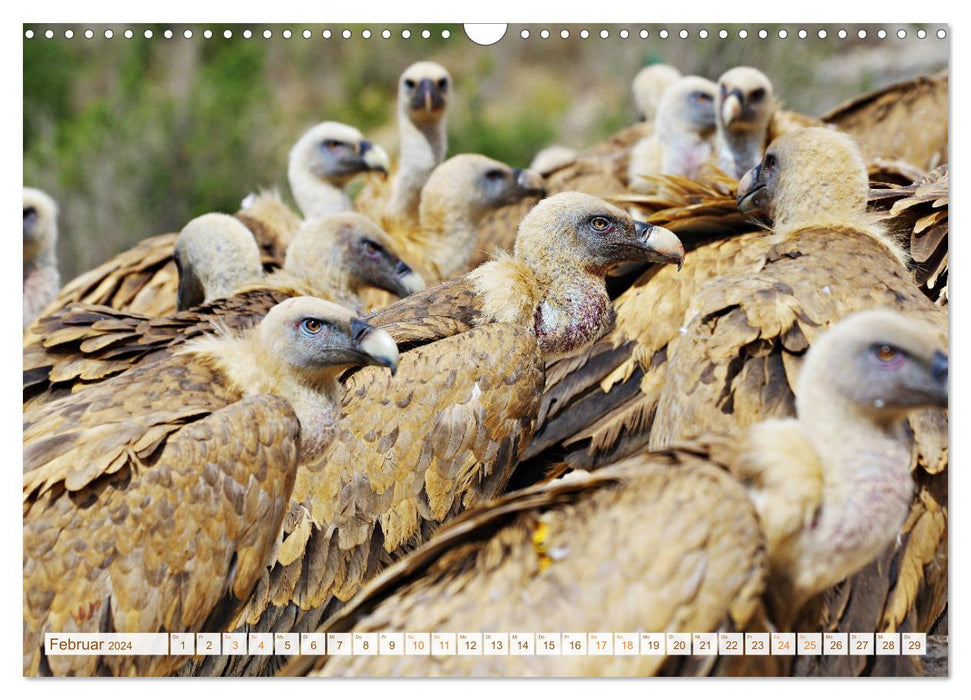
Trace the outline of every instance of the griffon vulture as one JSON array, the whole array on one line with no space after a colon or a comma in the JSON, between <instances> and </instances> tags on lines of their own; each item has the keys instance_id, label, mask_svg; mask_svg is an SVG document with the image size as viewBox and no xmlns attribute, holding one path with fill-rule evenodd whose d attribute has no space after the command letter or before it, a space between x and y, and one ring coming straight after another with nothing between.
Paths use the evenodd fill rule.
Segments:
<instances>
[{"instance_id":1,"label":"griffon vulture","mask_svg":"<svg viewBox=\"0 0 971 700\"><path fill-rule=\"evenodd\" d=\"M42 191L31 188L23 188L23 327L24 331L31 323L55 298L60 287L60 276L57 263L56 249L57 237L57 205L51 197Z\"/></svg>"},{"instance_id":2,"label":"griffon vulture","mask_svg":"<svg viewBox=\"0 0 971 700\"><path fill-rule=\"evenodd\" d=\"M332 303L302 296L274 306L258 326L242 334L215 334L187 343L179 353L104 382L78 395L66 397L24 414L24 675L161 675L172 671L184 660L175 656L44 656L45 632L190 632L230 630L276 549L300 464L319 457L338 428L342 390L338 377L349 367L368 364L396 367L398 352L391 338Z\"/></svg>"}]
</instances>

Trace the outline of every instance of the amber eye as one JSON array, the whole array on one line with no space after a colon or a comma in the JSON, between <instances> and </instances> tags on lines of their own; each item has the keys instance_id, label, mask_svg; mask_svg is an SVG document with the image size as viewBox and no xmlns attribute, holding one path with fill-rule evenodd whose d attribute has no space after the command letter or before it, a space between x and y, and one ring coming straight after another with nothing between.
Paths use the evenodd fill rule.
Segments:
<instances>
[{"instance_id":1,"label":"amber eye","mask_svg":"<svg viewBox=\"0 0 971 700\"><path fill-rule=\"evenodd\" d=\"M333 139L327 139L322 142L322 144L325 148L329 150L335 150L343 145L340 141Z\"/></svg>"},{"instance_id":2,"label":"amber eye","mask_svg":"<svg viewBox=\"0 0 971 700\"><path fill-rule=\"evenodd\" d=\"M599 231L603 231L610 227L610 222L607 218L600 216L594 217L591 221L591 225L594 230Z\"/></svg>"},{"instance_id":3,"label":"amber eye","mask_svg":"<svg viewBox=\"0 0 971 700\"><path fill-rule=\"evenodd\" d=\"M319 320L312 318L307 318L302 321L300 325L303 331L312 334L318 334L324 325Z\"/></svg>"},{"instance_id":4,"label":"amber eye","mask_svg":"<svg viewBox=\"0 0 971 700\"><path fill-rule=\"evenodd\" d=\"M366 254L370 256L377 256L383 249L377 244L370 240L365 239L363 242L363 248Z\"/></svg>"},{"instance_id":5,"label":"amber eye","mask_svg":"<svg viewBox=\"0 0 971 700\"><path fill-rule=\"evenodd\" d=\"M898 349L887 343L879 343L871 346L871 353L879 366L890 369L896 367L902 363L904 359L904 354Z\"/></svg>"},{"instance_id":6,"label":"amber eye","mask_svg":"<svg viewBox=\"0 0 971 700\"><path fill-rule=\"evenodd\" d=\"M710 95L703 92L696 92L691 95L695 101L702 104L710 103L712 101L712 97Z\"/></svg>"}]
</instances>

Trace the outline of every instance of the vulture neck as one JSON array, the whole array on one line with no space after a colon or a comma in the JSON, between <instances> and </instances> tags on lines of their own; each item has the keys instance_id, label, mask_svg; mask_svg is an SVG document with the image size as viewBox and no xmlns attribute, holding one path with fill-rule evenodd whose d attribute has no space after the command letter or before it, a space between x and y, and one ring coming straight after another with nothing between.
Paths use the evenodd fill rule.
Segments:
<instances>
[{"instance_id":1,"label":"vulture neck","mask_svg":"<svg viewBox=\"0 0 971 700\"><path fill-rule=\"evenodd\" d=\"M662 174L669 175L680 175L694 179L697 175L702 165L708 161L712 153L712 147L708 139L694 132L676 132L665 135L662 141Z\"/></svg>"},{"instance_id":2,"label":"vulture neck","mask_svg":"<svg viewBox=\"0 0 971 700\"><path fill-rule=\"evenodd\" d=\"M28 266L24 265L23 288L23 323L25 328L40 314L49 303L55 299L60 288L60 276L55 263L40 265L36 259Z\"/></svg>"},{"instance_id":3,"label":"vulture neck","mask_svg":"<svg viewBox=\"0 0 971 700\"><path fill-rule=\"evenodd\" d=\"M764 129L745 129L733 131L722 128L720 124L717 132L718 154L718 165L727 174L737 180L761 161L765 137Z\"/></svg>"},{"instance_id":4,"label":"vulture neck","mask_svg":"<svg viewBox=\"0 0 971 700\"><path fill-rule=\"evenodd\" d=\"M306 220L317 220L333 214L344 212L351 210L351 202L342 189L327 181L316 176L298 164L294 163L290 165L288 174L293 195Z\"/></svg>"},{"instance_id":5,"label":"vulture neck","mask_svg":"<svg viewBox=\"0 0 971 700\"><path fill-rule=\"evenodd\" d=\"M576 354L593 344L606 330L611 318L611 306L602 274L582 270L562 258L563 254L551 250L537 251L533 250L518 259L505 256L481 266L470 274L483 301L483 314L492 320L511 323L532 329L546 361L551 361Z\"/></svg>"},{"instance_id":6,"label":"vulture neck","mask_svg":"<svg viewBox=\"0 0 971 700\"><path fill-rule=\"evenodd\" d=\"M421 191L435 167L443 161L447 147L447 138L444 120L440 119L423 123L417 125L410 120L405 107L399 106L398 116L400 140L400 156L399 167L393 183L388 212L393 219L405 225L417 225L419 220L419 210Z\"/></svg>"},{"instance_id":7,"label":"vulture neck","mask_svg":"<svg viewBox=\"0 0 971 700\"><path fill-rule=\"evenodd\" d=\"M809 541L804 546L812 556L796 577L796 590L809 595L836 583L863 566L880 554L900 529L908 513L914 484L909 471L911 456L909 447L898 432L901 428L900 418L881 423L867 410L848 401L826 385L825 377L814 381L803 369L796 406L803 434L816 452L820 469L822 498L811 527L805 536Z\"/></svg>"},{"instance_id":8,"label":"vulture neck","mask_svg":"<svg viewBox=\"0 0 971 700\"><path fill-rule=\"evenodd\" d=\"M464 193L456 193L457 196L423 197L420 209L420 227L404 229L411 244L419 249L415 259L423 260L435 282L441 282L466 271L473 255L478 238L478 226L483 216L481 209L473 206L463 199Z\"/></svg>"},{"instance_id":9,"label":"vulture neck","mask_svg":"<svg viewBox=\"0 0 971 700\"><path fill-rule=\"evenodd\" d=\"M233 389L239 392L241 398L270 394L283 398L292 406L300 424L300 460L308 460L318 456L326 445L329 432L339 417L339 406L344 390L338 380L342 367L326 367L314 373L298 373L279 359L279 354L262 342L258 327L243 336L211 336L187 343L181 353L192 353L224 375Z\"/></svg>"}]
</instances>

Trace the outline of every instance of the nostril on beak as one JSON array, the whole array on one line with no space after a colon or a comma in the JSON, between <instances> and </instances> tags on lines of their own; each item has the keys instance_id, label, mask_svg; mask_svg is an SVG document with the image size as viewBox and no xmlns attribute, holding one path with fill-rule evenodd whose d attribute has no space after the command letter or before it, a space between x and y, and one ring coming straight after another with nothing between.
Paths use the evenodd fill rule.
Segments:
<instances>
[{"instance_id":1,"label":"nostril on beak","mask_svg":"<svg viewBox=\"0 0 971 700\"><path fill-rule=\"evenodd\" d=\"M948 356L940 351L936 351L933 357L932 364L932 374L936 381L947 381L948 377Z\"/></svg>"},{"instance_id":2,"label":"nostril on beak","mask_svg":"<svg viewBox=\"0 0 971 700\"><path fill-rule=\"evenodd\" d=\"M396 275L403 276L411 273L413 269L403 261L399 260L396 265L394 270Z\"/></svg>"},{"instance_id":3,"label":"nostril on beak","mask_svg":"<svg viewBox=\"0 0 971 700\"><path fill-rule=\"evenodd\" d=\"M352 339L356 342L361 342L363 339L372 328L369 324L359 319L355 318L351 322L350 326Z\"/></svg>"}]
</instances>

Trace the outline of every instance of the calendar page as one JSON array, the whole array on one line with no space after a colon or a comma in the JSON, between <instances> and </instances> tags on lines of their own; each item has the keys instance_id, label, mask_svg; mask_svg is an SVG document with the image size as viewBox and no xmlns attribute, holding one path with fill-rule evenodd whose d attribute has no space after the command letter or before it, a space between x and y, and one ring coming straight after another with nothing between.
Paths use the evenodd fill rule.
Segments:
<instances>
[{"instance_id":1,"label":"calendar page","mask_svg":"<svg viewBox=\"0 0 971 700\"><path fill-rule=\"evenodd\" d=\"M702 23L473 24L23 24L23 675L143 677L757 677L948 676L949 24Z\"/></svg>"}]
</instances>

